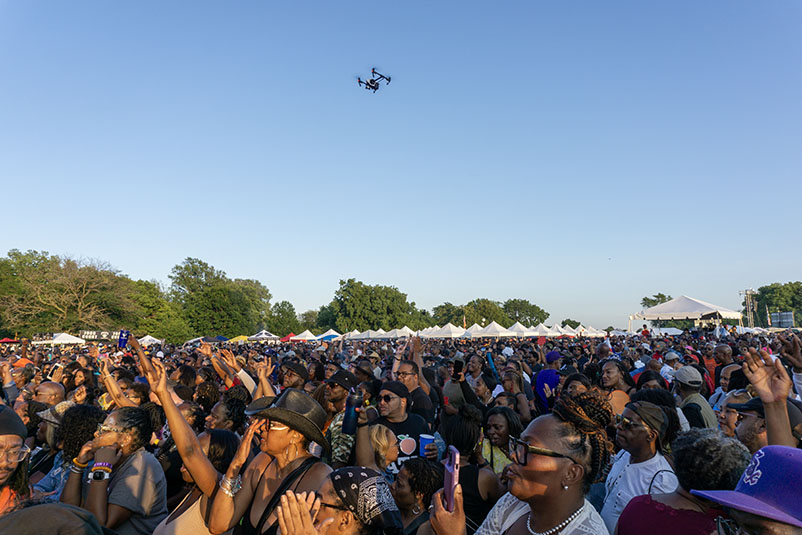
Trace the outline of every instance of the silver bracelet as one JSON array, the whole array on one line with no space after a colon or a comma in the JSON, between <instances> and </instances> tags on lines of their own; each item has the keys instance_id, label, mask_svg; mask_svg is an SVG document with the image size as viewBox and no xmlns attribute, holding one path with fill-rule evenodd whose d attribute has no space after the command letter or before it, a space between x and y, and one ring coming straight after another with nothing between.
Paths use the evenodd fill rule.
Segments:
<instances>
[{"instance_id":1,"label":"silver bracelet","mask_svg":"<svg viewBox=\"0 0 802 535\"><path fill-rule=\"evenodd\" d=\"M222 491L229 497L233 498L237 492L241 489L241 485L242 481L241 475L238 475L236 479L232 480L224 476L221 480L219 484Z\"/></svg>"}]
</instances>

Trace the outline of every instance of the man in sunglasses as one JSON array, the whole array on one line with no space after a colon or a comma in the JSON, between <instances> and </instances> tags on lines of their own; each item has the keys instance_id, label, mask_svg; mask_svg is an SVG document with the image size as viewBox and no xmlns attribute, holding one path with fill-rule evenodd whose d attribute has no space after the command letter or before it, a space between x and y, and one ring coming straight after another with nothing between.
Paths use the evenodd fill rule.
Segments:
<instances>
[{"instance_id":1,"label":"man in sunglasses","mask_svg":"<svg viewBox=\"0 0 802 535\"><path fill-rule=\"evenodd\" d=\"M375 423L382 424L394 432L399 442L399 456L397 460L389 465L387 469L391 474L397 474L404 461L419 454L420 435L429 432L428 424L422 417L416 414L410 414L408 410L410 399L409 391L405 385L397 381L390 381L382 384L378 399L378 407L380 416ZM433 455L436 457L436 450Z\"/></svg>"}]
</instances>

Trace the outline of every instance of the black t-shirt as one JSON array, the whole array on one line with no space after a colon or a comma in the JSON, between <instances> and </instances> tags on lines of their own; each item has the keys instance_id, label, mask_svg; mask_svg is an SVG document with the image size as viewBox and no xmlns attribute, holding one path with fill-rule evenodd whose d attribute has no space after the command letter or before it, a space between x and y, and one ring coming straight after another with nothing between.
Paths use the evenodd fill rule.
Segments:
<instances>
[{"instance_id":1,"label":"black t-shirt","mask_svg":"<svg viewBox=\"0 0 802 535\"><path fill-rule=\"evenodd\" d=\"M430 423L434 421L434 410L431 398L418 386L411 394L411 402L409 412L421 416L425 422Z\"/></svg>"},{"instance_id":2,"label":"black t-shirt","mask_svg":"<svg viewBox=\"0 0 802 535\"><path fill-rule=\"evenodd\" d=\"M405 421L396 423L388 421L385 417L379 417L374 423L384 425L394 432L399 442L399 455L398 460L387 466L387 471L393 474L397 474L403 462L412 457L419 456L419 438L421 434L430 434L428 425L422 417L416 414L408 414Z\"/></svg>"}]
</instances>

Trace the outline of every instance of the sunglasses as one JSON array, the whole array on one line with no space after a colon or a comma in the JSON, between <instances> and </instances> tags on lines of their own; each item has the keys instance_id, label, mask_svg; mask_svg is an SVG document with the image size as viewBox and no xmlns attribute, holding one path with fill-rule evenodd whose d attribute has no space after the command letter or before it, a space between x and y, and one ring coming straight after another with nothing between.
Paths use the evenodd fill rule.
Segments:
<instances>
[{"instance_id":1,"label":"sunglasses","mask_svg":"<svg viewBox=\"0 0 802 535\"><path fill-rule=\"evenodd\" d=\"M389 395L385 394L386 395L381 395L377 397L377 398L379 402L384 401L385 403L389 403L393 401L395 399L401 399L394 396Z\"/></svg>"},{"instance_id":2,"label":"sunglasses","mask_svg":"<svg viewBox=\"0 0 802 535\"><path fill-rule=\"evenodd\" d=\"M346 511L350 511L350 509L344 506L333 504L326 503L324 502L320 493L315 492L316 499L320 501L319 504L322 507L326 507L337 510Z\"/></svg>"},{"instance_id":3,"label":"sunglasses","mask_svg":"<svg viewBox=\"0 0 802 535\"><path fill-rule=\"evenodd\" d=\"M120 433L124 431L123 429L106 425L102 423L97 425L97 432L103 434L103 433L112 432L116 432Z\"/></svg>"},{"instance_id":4,"label":"sunglasses","mask_svg":"<svg viewBox=\"0 0 802 535\"><path fill-rule=\"evenodd\" d=\"M616 424L620 426L623 430L630 430L638 428L647 428L642 424L640 424L630 419L619 414L615 418Z\"/></svg>"},{"instance_id":5,"label":"sunglasses","mask_svg":"<svg viewBox=\"0 0 802 535\"><path fill-rule=\"evenodd\" d=\"M570 460L576 464L581 464L572 457L555 451L530 445L523 441L517 438L511 437L509 444L509 452L514 454L515 460L519 465L523 466L528 464L528 454L539 455L557 458L565 458Z\"/></svg>"}]
</instances>

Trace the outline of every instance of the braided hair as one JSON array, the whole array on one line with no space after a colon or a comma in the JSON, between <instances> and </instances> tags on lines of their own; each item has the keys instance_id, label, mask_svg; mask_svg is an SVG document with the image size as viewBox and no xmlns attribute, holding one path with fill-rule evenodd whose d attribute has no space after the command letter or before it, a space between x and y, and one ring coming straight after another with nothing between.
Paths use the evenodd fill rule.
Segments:
<instances>
[{"instance_id":1,"label":"braided hair","mask_svg":"<svg viewBox=\"0 0 802 535\"><path fill-rule=\"evenodd\" d=\"M583 493L589 492L591 484L601 480L613 451L613 446L607 437L605 429L611 424L614 414L613 409L603 393L596 389L568 396L559 396L551 413L565 424L560 426L560 436L565 440L568 447L576 458L586 460Z\"/></svg>"}]
</instances>

